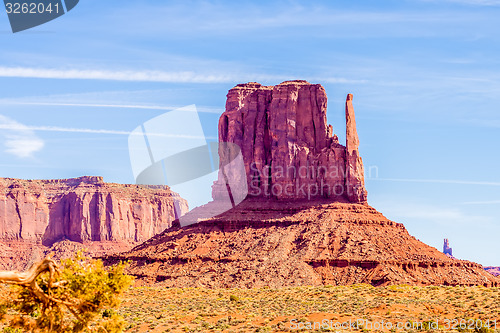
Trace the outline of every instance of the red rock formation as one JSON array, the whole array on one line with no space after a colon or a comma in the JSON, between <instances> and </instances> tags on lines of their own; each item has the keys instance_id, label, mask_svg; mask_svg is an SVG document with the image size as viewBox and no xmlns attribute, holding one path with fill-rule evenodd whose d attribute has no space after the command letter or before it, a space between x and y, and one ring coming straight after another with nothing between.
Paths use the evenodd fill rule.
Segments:
<instances>
[{"instance_id":1,"label":"red rock formation","mask_svg":"<svg viewBox=\"0 0 500 333\"><path fill-rule=\"evenodd\" d=\"M270 197L285 200L324 197L359 203L366 202L366 192L364 185L363 165L358 150L359 145L352 106L352 95L348 96L346 106L347 134L347 147L340 145L331 125L327 125L326 115L327 109L327 98L324 88L320 85L298 80L284 82L276 86L263 86L257 83L240 84L230 90L227 96L226 109L219 121L219 141L233 143L239 146L245 163L249 195L253 197ZM213 187L213 199L222 198L226 190L221 173L218 180ZM230 154L222 151L220 158L221 166L227 164Z\"/></svg>"},{"instance_id":2,"label":"red rock formation","mask_svg":"<svg viewBox=\"0 0 500 333\"><path fill-rule=\"evenodd\" d=\"M312 85L304 81L288 81L274 87L264 87L256 83L239 85L229 91L226 109L219 122L219 138L221 142L230 142L240 145L247 173L250 195L236 207L216 216L224 202L218 199L185 215L182 219L197 222L181 229L179 220L173 226L127 253L105 257L108 263L124 260L131 260L130 272L146 283L161 282L167 286L212 287L278 287L307 285L369 283L375 285L398 284L426 285L431 284L500 286L500 280L488 273L478 264L451 258L411 236L402 224L390 221L366 203L362 163L358 150L359 143L352 106L352 95L348 95L346 106L347 136L346 147L338 144L331 127L326 125L326 93L320 85ZM302 194L290 194L272 191L273 186L289 187L294 190L303 185L307 187L320 184L344 187L353 191L339 195L322 195L327 198L315 198ZM297 170L304 166L318 170L329 167L337 168L343 172L333 176L309 172L305 177L280 172L279 168ZM226 190L224 181L214 183L213 192L215 200ZM233 152L219 149L221 165L225 165L231 158Z\"/></svg>"},{"instance_id":3,"label":"red rock formation","mask_svg":"<svg viewBox=\"0 0 500 333\"><path fill-rule=\"evenodd\" d=\"M348 188L347 195L350 202L365 202L367 199L367 192L364 186L364 167L358 150L359 144L359 140L356 127L355 115L352 103L353 98L353 94L348 94L346 102L346 184L346 188Z\"/></svg>"},{"instance_id":4,"label":"red rock formation","mask_svg":"<svg viewBox=\"0 0 500 333\"><path fill-rule=\"evenodd\" d=\"M49 245L58 240L65 239L78 242L89 241L113 241L142 242L169 227L174 219L174 205L177 201L187 212L187 203L176 194L171 192L168 188L150 188L142 186L104 183L102 177L82 177L77 179L57 180L32 180L0 179L0 240L20 240L41 241Z\"/></svg>"},{"instance_id":5,"label":"red rock formation","mask_svg":"<svg viewBox=\"0 0 500 333\"><path fill-rule=\"evenodd\" d=\"M289 286L318 285L339 285L361 283L376 285L399 284L424 285L473 285L500 286L500 280L483 270L480 264L450 258L436 249L421 242L409 234L403 225L389 220L373 208L365 204L338 203L330 200L314 201L290 201L248 198L235 208L220 215L183 228L175 226L156 236L127 253L107 257L106 262L111 263L121 260L131 260L130 272L144 283L160 282L171 287L250 288L268 286L274 288Z\"/></svg>"},{"instance_id":6,"label":"red rock formation","mask_svg":"<svg viewBox=\"0 0 500 333\"><path fill-rule=\"evenodd\" d=\"M489 266L485 266L484 269L488 272L495 276L500 276L500 267Z\"/></svg>"},{"instance_id":7,"label":"red rock formation","mask_svg":"<svg viewBox=\"0 0 500 333\"><path fill-rule=\"evenodd\" d=\"M23 246L28 250L24 251L29 254L30 244L50 246L57 241L66 240L83 243L95 241L104 242L119 242L130 245L124 248L116 246L122 250L144 241L170 227L175 217L174 204L178 204L185 213L187 209L187 202L165 187L150 187L104 183L102 177L80 177L82 178L59 180L24 180L0 178L0 240L5 246L14 245L15 250ZM1 251L3 256L8 252ZM42 246L41 251L47 250Z\"/></svg>"},{"instance_id":8,"label":"red rock formation","mask_svg":"<svg viewBox=\"0 0 500 333\"><path fill-rule=\"evenodd\" d=\"M443 253L453 258L452 249L449 245L449 241L448 239L444 239L443 248Z\"/></svg>"}]
</instances>

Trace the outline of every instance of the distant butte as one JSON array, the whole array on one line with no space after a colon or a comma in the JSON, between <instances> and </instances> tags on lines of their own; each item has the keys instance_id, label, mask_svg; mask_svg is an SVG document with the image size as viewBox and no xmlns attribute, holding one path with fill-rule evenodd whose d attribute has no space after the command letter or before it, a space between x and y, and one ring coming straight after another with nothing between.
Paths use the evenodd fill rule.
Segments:
<instances>
[{"instance_id":1,"label":"distant butte","mask_svg":"<svg viewBox=\"0 0 500 333\"><path fill-rule=\"evenodd\" d=\"M448 239L444 239L443 249L443 253L453 258L452 249L449 244L449 240Z\"/></svg>"},{"instance_id":2,"label":"distant butte","mask_svg":"<svg viewBox=\"0 0 500 333\"><path fill-rule=\"evenodd\" d=\"M490 273L495 276L500 276L500 267L491 266L487 266L483 268Z\"/></svg>"},{"instance_id":3,"label":"distant butte","mask_svg":"<svg viewBox=\"0 0 500 333\"><path fill-rule=\"evenodd\" d=\"M219 141L237 144L241 148L246 172L247 198L234 208L216 216L210 213L219 211L220 199L228 189L221 175L213 187L213 201L185 215L199 222L182 228L177 220L172 227L126 253L105 257L107 264L129 259L131 272L142 283L158 283L173 287L245 288L368 283L374 285L402 284L419 285L471 285L500 286L500 279L484 271L480 264L452 258L410 236L403 224L391 221L368 205L353 106L353 97L349 94L346 100L346 145L341 145L326 119L327 98L324 88L320 85L298 80L284 82L276 86L263 86L258 83L239 84L228 92L225 111L219 120ZM229 154L220 150L221 167L226 165Z\"/></svg>"}]
</instances>

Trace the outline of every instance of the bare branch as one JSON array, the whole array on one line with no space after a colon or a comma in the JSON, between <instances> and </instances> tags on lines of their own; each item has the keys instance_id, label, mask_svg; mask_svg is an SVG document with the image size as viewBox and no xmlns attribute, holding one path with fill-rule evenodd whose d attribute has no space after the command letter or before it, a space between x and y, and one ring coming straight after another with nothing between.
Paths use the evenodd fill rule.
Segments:
<instances>
[{"instance_id":1,"label":"bare branch","mask_svg":"<svg viewBox=\"0 0 500 333\"><path fill-rule=\"evenodd\" d=\"M38 264L34 264L29 270L25 272L11 271L0 271L0 282L12 284L16 284L25 286L29 286L41 274L48 271L50 274L50 280L52 280L55 273L59 272L57 263L48 256Z\"/></svg>"}]
</instances>

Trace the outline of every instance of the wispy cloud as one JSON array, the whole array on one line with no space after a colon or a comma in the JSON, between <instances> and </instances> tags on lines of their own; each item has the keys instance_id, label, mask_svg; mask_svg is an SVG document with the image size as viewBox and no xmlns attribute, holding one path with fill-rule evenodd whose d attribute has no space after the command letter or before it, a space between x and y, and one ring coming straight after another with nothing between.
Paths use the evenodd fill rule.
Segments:
<instances>
[{"instance_id":1,"label":"wispy cloud","mask_svg":"<svg viewBox=\"0 0 500 333\"><path fill-rule=\"evenodd\" d=\"M19 132L31 132L34 136L34 131L59 132L75 133L94 134L126 135L131 135L133 132L116 130L100 129L78 128L65 127L51 126L28 126L15 122L2 122L0 117L0 129L1 129ZM149 136L157 136L177 138L186 139L198 139L203 138L212 140L213 139L218 139L214 137L203 137L191 135L185 135L162 133L148 133ZM42 146L43 148L43 141Z\"/></svg>"},{"instance_id":2,"label":"wispy cloud","mask_svg":"<svg viewBox=\"0 0 500 333\"><path fill-rule=\"evenodd\" d=\"M500 0L443 0L446 2L456 3L469 5L480 6L500 6ZM433 2L444 1L442 0L423 0L421 1L428 2Z\"/></svg>"},{"instance_id":3,"label":"wispy cloud","mask_svg":"<svg viewBox=\"0 0 500 333\"><path fill-rule=\"evenodd\" d=\"M15 100L0 100L0 104L26 105L45 106L61 106L84 107L111 108L137 109L156 110L164 110L171 111L179 108L179 106L146 105L140 104L111 104L89 103L81 103L47 102L39 101L27 102ZM217 108L205 107L196 107L196 112L206 113L221 114L225 110Z\"/></svg>"},{"instance_id":4,"label":"wispy cloud","mask_svg":"<svg viewBox=\"0 0 500 333\"><path fill-rule=\"evenodd\" d=\"M44 141L36 136L33 130L29 127L7 117L0 115L0 129L4 129L0 133L4 140L5 152L21 158L28 158L33 157L34 153L40 151L44 146Z\"/></svg>"},{"instance_id":5,"label":"wispy cloud","mask_svg":"<svg viewBox=\"0 0 500 333\"><path fill-rule=\"evenodd\" d=\"M444 205L439 206L431 204L414 202L381 201L377 203L377 207L383 211L388 216L398 221L405 221L409 219L446 227L451 226L457 227L458 226L491 226L493 221L491 216L472 215L458 208Z\"/></svg>"},{"instance_id":6,"label":"wispy cloud","mask_svg":"<svg viewBox=\"0 0 500 333\"><path fill-rule=\"evenodd\" d=\"M446 207L438 207L429 205L419 204L421 205L413 204L408 204L404 205L398 204L390 209L386 209L386 213L390 213L407 218L416 218L425 220L438 221L450 221L465 220L464 213L459 211L459 210Z\"/></svg>"},{"instance_id":7,"label":"wispy cloud","mask_svg":"<svg viewBox=\"0 0 500 333\"><path fill-rule=\"evenodd\" d=\"M228 74L223 71L212 73L200 73L189 71L176 72L145 70L119 70L83 69L68 69L46 68L24 67L10 67L0 66L0 77L36 78L53 79L70 79L93 80L129 81L146 82L185 83L231 83L245 81L283 81L291 78L289 76L241 73ZM351 80L340 77L334 77L316 78L312 77L307 79L315 80L319 80L330 83L365 83L365 80Z\"/></svg>"},{"instance_id":8,"label":"wispy cloud","mask_svg":"<svg viewBox=\"0 0 500 333\"><path fill-rule=\"evenodd\" d=\"M124 7L116 12L113 19L119 24L127 20L132 12L136 15L148 15L146 19L137 20L133 34L142 34L146 32L158 33L160 31L174 31L178 34L207 33L240 34L244 31L253 31L275 29L305 28L342 26L349 25L349 30L355 30L360 26L371 26L374 32L380 31L380 24L388 24L403 23L402 28L409 23L430 23L434 22L440 24L467 20L466 16L448 15L439 12L391 11L348 10L334 5L323 6L315 3L301 4L285 1L286 2L271 3L261 6L254 4L237 4L200 2L195 6L164 4L144 4ZM334 29L326 29L330 35L336 35ZM425 26L420 24L420 31L425 30ZM393 29L392 34L400 33L397 29ZM265 36L255 35L259 38L265 38ZM191 24L196 21L196 25ZM247 36L251 38L255 36Z\"/></svg>"},{"instance_id":9,"label":"wispy cloud","mask_svg":"<svg viewBox=\"0 0 500 333\"><path fill-rule=\"evenodd\" d=\"M472 118L467 118L459 119L457 120L465 124L467 124L473 126L483 127L492 128L500 128L500 120L498 119L491 119L491 117L486 118L486 117L482 119Z\"/></svg>"},{"instance_id":10,"label":"wispy cloud","mask_svg":"<svg viewBox=\"0 0 500 333\"><path fill-rule=\"evenodd\" d=\"M489 201L478 201L464 202L461 204L466 205L489 205L500 204L500 200L493 200Z\"/></svg>"},{"instance_id":11,"label":"wispy cloud","mask_svg":"<svg viewBox=\"0 0 500 333\"><path fill-rule=\"evenodd\" d=\"M217 74L199 74L187 71L185 72L145 71L134 71L130 70L116 71L104 70L82 69L58 69L40 68L18 67L0 67L0 77L42 78L51 79L79 79L102 80L131 81L169 82L200 83L223 83L235 80L231 75Z\"/></svg>"},{"instance_id":12,"label":"wispy cloud","mask_svg":"<svg viewBox=\"0 0 500 333\"><path fill-rule=\"evenodd\" d=\"M480 181L457 180L451 180L429 179L410 179L388 178L368 178L368 180L384 181L399 182L403 182L426 183L430 183L453 184L476 185L477 185L500 186L500 182Z\"/></svg>"}]
</instances>

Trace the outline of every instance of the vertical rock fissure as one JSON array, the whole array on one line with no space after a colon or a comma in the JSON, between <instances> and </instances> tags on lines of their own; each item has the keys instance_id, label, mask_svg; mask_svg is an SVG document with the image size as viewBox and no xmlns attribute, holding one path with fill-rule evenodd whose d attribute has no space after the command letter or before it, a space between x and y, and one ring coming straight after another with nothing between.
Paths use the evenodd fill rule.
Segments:
<instances>
[{"instance_id":1,"label":"vertical rock fissure","mask_svg":"<svg viewBox=\"0 0 500 333\"><path fill-rule=\"evenodd\" d=\"M106 240L112 241L114 233L112 221L114 219L112 215L114 214L113 203L113 199L111 195L112 194L108 194L106 198L106 230L104 234L106 236Z\"/></svg>"},{"instance_id":2,"label":"vertical rock fissure","mask_svg":"<svg viewBox=\"0 0 500 333\"><path fill-rule=\"evenodd\" d=\"M15 200L15 207L17 215L19 219L19 236L18 234L19 239L23 239L22 235L23 227L23 222L19 206L18 200Z\"/></svg>"},{"instance_id":3,"label":"vertical rock fissure","mask_svg":"<svg viewBox=\"0 0 500 333\"><path fill-rule=\"evenodd\" d=\"M134 219L133 218L134 222L134 226L135 230L134 239L136 243L139 239L139 235L138 222Z\"/></svg>"},{"instance_id":4,"label":"vertical rock fissure","mask_svg":"<svg viewBox=\"0 0 500 333\"><path fill-rule=\"evenodd\" d=\"M315 120L315 111L319 110L319 108L317 104L317 98L316 91L312 91L311 94L313 97L310 102L315 104L315 108L311 106L311 116L313 128L314 146L314 151L316 154L316 147L318 147L319 141L317 136L317 132Z\"/></svg>"}]
</instances>

